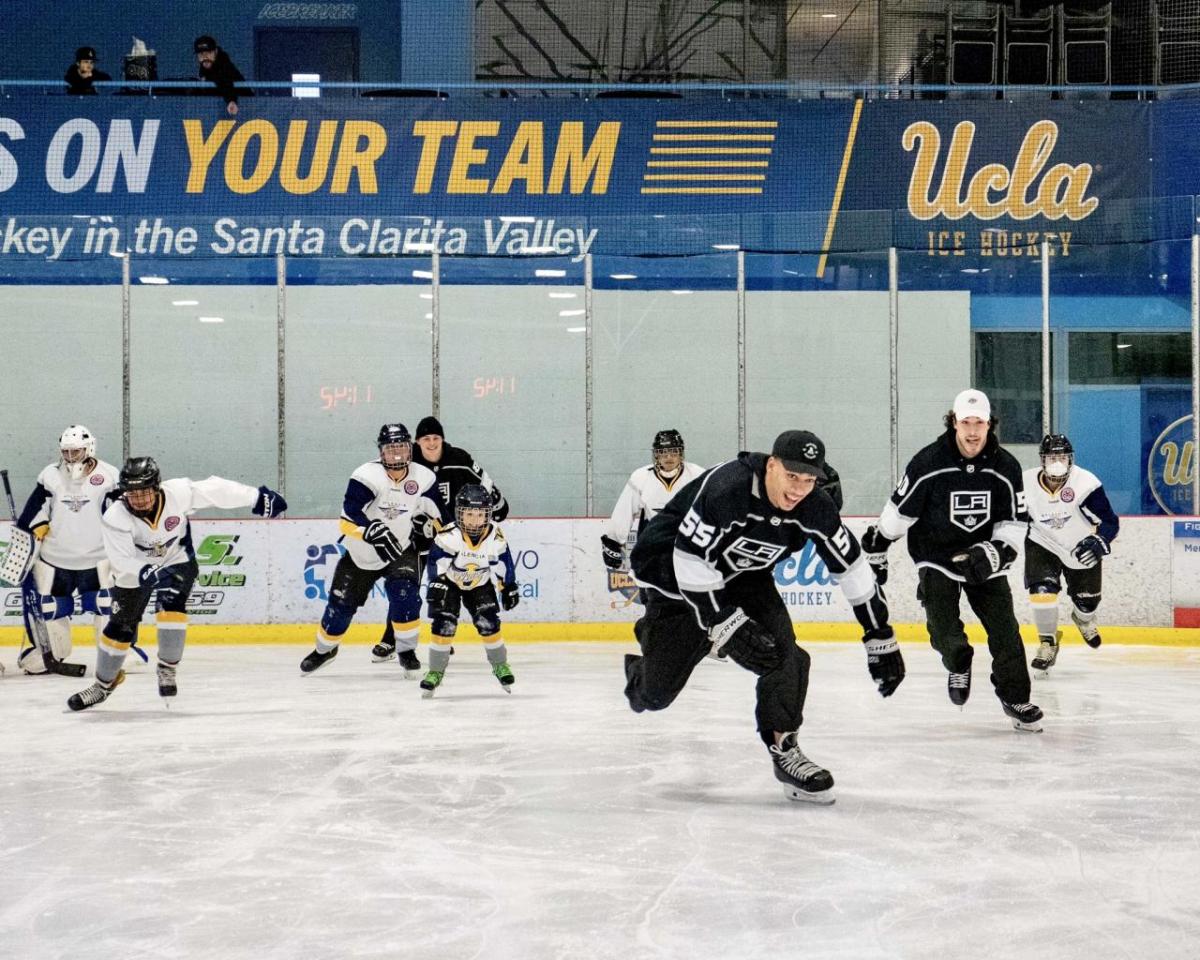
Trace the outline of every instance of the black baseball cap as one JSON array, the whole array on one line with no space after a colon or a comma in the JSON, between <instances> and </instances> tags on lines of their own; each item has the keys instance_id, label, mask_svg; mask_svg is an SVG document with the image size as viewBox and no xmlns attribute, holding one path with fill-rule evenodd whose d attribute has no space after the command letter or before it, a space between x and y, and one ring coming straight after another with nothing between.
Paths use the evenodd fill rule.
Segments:
<instances>
[{"instance_id":1,"label":"black baseball cap","mask_svg":"<svg viewBox=\"0 0 1200 960\"><path fill-rule=\"evenodd\" d=\"M98 57L95 48L88 46L79 47L75 52L75 62L86 60L97 61Z\"/></svg>"},{"instance_id":2,"label":"black baseball cap","mask_svg":"<svg viewBox=\"0 0 1200 960\"><path fill-rule=\"evenodd\" d=\"M212 36L208 35L202 35L194 41L194 53L214 51L218 50L218 44Z\"/></svg>"},{"instance_id":3,"label":"black baseball cap","mask_svg":"<svg viewBox=\"0 0 1200 960\"><path fill-rule=\"evenodd\" d=\"M785 468L791 472L808 474L821 479L828 479L825 470L825 445L814 433L804 430L790 430L782 433L776 438L770 455L780 460Z\"/></svg>"}]
</instances>

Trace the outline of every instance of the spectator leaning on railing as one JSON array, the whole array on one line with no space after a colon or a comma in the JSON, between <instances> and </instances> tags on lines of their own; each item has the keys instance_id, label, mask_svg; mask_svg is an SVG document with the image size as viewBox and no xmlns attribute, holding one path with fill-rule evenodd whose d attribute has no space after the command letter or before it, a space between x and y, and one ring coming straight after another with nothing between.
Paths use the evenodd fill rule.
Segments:
<instances>
[{"instance_id":1,"label":"spectator leaning on railing","mask_svg":"<svg viewBox=\"0 0 1200 960\"><path fill-rule=\"evenodd\" d=\"M216 92L225 99L227 113L234 117L238 112L238 96L253 96L253 91L246 89L239 90L233 85L245 79L228 55L217 43L212 36L203 35L194 40L194 49L199 66L200 79L212 82L216 87Z\"/></svg>"},{"instance_id":2,"label":"spectator leaning on railing","mask_svg":"<svg viewBox=\"0 0 1200 960\"><path fill-rule=\"evenodd\" d=\"M97 92L93 86L94 82L111 81L111 77L108 73L96 69L97 55L95 48L88 46L82 46L75 51L75 60L66 72L64 78L67 85L69 94L84 95L95 95Z\"/></svg>"}]
</instances>

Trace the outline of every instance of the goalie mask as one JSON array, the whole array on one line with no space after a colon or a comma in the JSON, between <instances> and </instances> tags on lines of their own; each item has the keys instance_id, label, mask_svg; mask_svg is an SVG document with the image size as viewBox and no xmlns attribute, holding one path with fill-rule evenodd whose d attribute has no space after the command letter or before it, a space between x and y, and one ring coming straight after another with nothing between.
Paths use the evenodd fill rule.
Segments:
<instances>
[{"instance_id":1,"label":"goalie mask","mask_svg":"<svg viewBox=\"0 0 1200 960\"><path fill-rule=\"evenodd\" d=\"M61 434L59 442L61 461L71 479L78 480L85 474L89 461L95 461L96 440L84 425L71 425Z\"/></svg>"},{"instance_id":2,"label":"goalie mask","mask_svg":"<svg viewBox=\"0 0 1200 960\"><path fill-rule=\"evenodd\" d=\"M132 457L126 460L120 471L118 487L125 502L133 512L145 512L152 509L161 484L161 473L155 460L150 457Z\"/></svg>"},{"instance_id":3,"label":"goalie mask","mask_svg":"<svg viewBox=\"0 0 1200 960\"><path fill-rule=\"evenodd\" d=\"M656 433L652 445L652 452L655 469L662 475L669 478L674 476L681 470L684 459L684 441L679 431L672 429L665 429Z\"/></svg>"},{"instance_id":4,"label":"goalie mask","mask_svg":"<svg viewBox=\"0 0 1200 960\"><path fill-rule=\"evenodd\" d=\"M1066 477L1073 463L1073 446L1065 434L1048 434L1042 440L1039 447L1039 453L1043 474L1052 479L1061 479Z\"/></svg>"},{"instance_id":5,"label":"goalie mask","mask_svg":"<svg viewBox=\"0 0 1200 960\"><path fill-rule=\"evenodd\" d=\"M492 518L492 499L490 493L480 484L467 484L459 491L455 498L455 519L460 530L474 540L486 532Z\"/></svg>"},{"instance_id":6,"label":"goalie mask","mask_svg":"<svg viewBox=\"0 0 1200 960\"><path fill-rule=\"evenodd\" d=\"M401 423L390 423L382 426L377 437L377 444L382 465L388 470L398 471L406 468L412 460L412 438L406 426Z\"/></svg>"}]
</instances>

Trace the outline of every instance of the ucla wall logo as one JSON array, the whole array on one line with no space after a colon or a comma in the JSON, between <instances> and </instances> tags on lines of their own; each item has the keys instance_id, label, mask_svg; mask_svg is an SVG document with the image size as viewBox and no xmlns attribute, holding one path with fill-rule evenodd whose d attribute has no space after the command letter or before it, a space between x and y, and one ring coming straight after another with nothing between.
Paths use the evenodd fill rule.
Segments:
<instances>
[{"instance_id":1,"label":"ucla wall logo","mask_svg":"<svg viewBox=\"0 0 1200 960\"><path fill-rule=\"evenodd\" d=\"M1175 420L1161 432L1152 445L1147 465L1147 479L1153 498L1167 515L1194 515L1193 487L1197 462L1192 423L1192 416L1188 415Z\"/></svg>"}]
</instances>

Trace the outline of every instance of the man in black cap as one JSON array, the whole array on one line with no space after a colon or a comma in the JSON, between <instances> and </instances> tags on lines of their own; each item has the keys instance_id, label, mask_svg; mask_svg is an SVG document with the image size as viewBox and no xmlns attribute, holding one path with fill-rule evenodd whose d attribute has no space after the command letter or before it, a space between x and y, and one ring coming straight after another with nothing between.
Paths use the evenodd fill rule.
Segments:
<instances>
[{"instance_id":1,"label":"man in black cap","mask_svg":"<svg viewBox=\"0 0 1200 960\"><path fill-rule=\"evenodd\" d=\"M803 755L796 741L806 695L811 657L795 643L795 632L772 573L776 564L811 541L844 592L864 630L869 672L883 697L891 696L904 678L904 663L889 622L887 604L853 534L845 527L830 496L816 485L825 477L825 444L812 432L797 430L782 432L769 454L741 452L736 459L709 469L685 486L644 529L631 556L632 575L643 591L645 614L634 626L642 655L625 657L626 696L634 712L664 709L674 701L704 656L727 657L757 675L757 728L774 764L774 772L790 799L832 803L833 776Z\"/></svg>"},{"instance_id":2,"label":"man in black cap","mask_svg":"<svg viewBox=\"0 0 1200 960\"><path fill-rule=\"evenodd\" d=\"M443 503L447 505L448 515L442 518L443 523L451 521L458 492L467 484L479 484L489 491L492 498L492 519L500 523L508 517L509 506L503 495L488 474L474 459L470 453L445 441L443 428L439 420L431 415L423 418L418 424L415 435L416 447L413 453L413 461L433 471L437 480L436 485ZM395 639L390 622L386 625L380 642L372 648L374 662L385 662L395 655ZM425 552L421 553L421 569L425 567Z\"/></svg>"},{"instance_id":3,"label":"man in black cap","mask_svg":"<svg viewBox=\"0 0 1200 960\"><path fill-rule=\"evenodd\" d=\"M98 58L95 48L88 46L82 46L75 51L75 61L67 70L64 77L68 87L67 93L77 95L93 95L97 93L93 85L96 82L111 81L111 76L105 72L95 69Z\"/></svg>"},{"instance_id":4,"label":"man in black cap","mask_svg":"<svg viewBox=\"0 0 1200 960\"><path fill-rule=\"evenodd\" d=\"M210 35L203 35L194 40L194 50L199 66L200 79L212 82L216 87L217 94L223 97L226 103L227 113L231 116L236 116L238 112L238 96L253 96L253 91L248 89L238 89L233 85L245 79L226 53Z\"/></svg>"}]
</instances>

